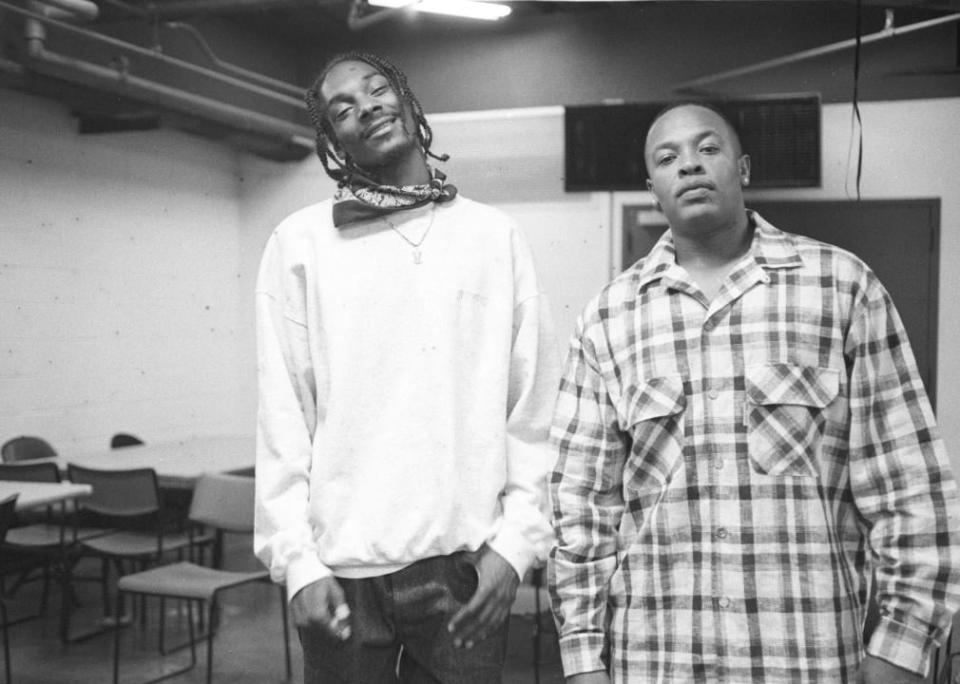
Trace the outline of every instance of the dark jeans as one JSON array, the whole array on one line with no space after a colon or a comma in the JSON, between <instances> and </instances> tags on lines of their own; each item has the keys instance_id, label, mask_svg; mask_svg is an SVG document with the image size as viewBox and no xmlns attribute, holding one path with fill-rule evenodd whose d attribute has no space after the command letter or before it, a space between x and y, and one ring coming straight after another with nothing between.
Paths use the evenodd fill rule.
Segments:
<instances>
[{"instance_id":1,"label":"dark jeans","mask_svg":"<svg viewBox=\"0 0 960 684\"><path fill-rule=\"evenodd\" d=\"M499 684L506 650L507 622L470 649L455 648L447 629L448 620L475 592L477 584L476 572L466 553L460 552L452 555L425 559L389 575L362 579L338 579L350 608L351 637L345 642L337 642L319 630L301 629L300 637L304 653L305 684Z\"/></svg>"}]
</instances>

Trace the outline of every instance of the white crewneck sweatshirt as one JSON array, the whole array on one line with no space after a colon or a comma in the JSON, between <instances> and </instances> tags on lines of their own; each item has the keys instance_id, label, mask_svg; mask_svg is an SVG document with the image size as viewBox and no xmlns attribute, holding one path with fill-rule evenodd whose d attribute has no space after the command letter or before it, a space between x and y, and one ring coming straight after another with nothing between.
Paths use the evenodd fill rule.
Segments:
<instances>
[{"instance_id":1,"label":"white crewneck sweatshirt","mask_svg":"<svg viewBox=\"0 0 960 684\"><path fill-rule=\"evenodd\" d=\"M530 252L513 219L493 208L461 198L335 229L329 200L306 208L285 219L270 237L263 256L256 290L259 392L255 550L276 581L285 581L290 595L323 576L362 577L387 574L423 558L479 548L486 541L522 576L535 559L544 558L553 537L544 511L546 476L554 462L547 435L559 378L559 356L553 340L547 303L539 288Z\"/></svg>"}]
</instances>

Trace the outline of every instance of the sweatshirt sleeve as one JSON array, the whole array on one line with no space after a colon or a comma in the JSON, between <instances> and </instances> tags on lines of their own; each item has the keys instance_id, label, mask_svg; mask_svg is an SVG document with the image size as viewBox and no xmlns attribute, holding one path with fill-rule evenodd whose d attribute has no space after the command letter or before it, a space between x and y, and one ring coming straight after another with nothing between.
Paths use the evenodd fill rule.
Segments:
<instances>
[{"instance_id":1,"label":"sweatshirt sleeve","mask_svg":"<svg viewBox=\"0 0 960 684\"><path fill-rule=\"evenodd\" d=\"M305 586L329 574L330 570L320 561L309 518L309 484L312 456L312 441L320 411L317 402L316 377L311 359L309 334L306 325L303 269L286 263L275 232L265 248L257 281L256 300L258 395L256 476L256 512L254 536L254 552L269 569L274 582L285 582L290 599Z\"/></svg>"},{"instance_id":2,"label":"sweatshirt sleeve","mask_svg":"<svg viewBox=\"0 0 960 684\"><path fill-rule=\"evenodd\" d=\"M546 476L553 466L549 435L550 424L559 376L559 362L548 301L539 289L531 253L519 232L514 230L513 245L515 301L507 403L506 447L507 469L506 482L501 498L503 522L489 545L510 563L521 579L532 564L544 561L554 538L546 512Z\"/></svg>"}]
</instances>

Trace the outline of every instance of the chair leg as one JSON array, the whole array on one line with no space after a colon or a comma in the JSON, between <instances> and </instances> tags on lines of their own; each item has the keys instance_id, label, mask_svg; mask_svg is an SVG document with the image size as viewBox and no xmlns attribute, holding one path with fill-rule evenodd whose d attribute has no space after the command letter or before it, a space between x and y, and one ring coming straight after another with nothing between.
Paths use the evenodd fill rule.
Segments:
<instances>
[{"instance_id":1,"label":"chair leg","mask_svg":"<svg viewBox=\"0 0 960 684\"><path fill-rule=\"evenodd\" d=\"M161 596L159 599L159 616L158 620L159 632L159 652L164 655L166 654L165 643L166 607L166 598Z\"/></svg>"},{"instance_id":2,"label":"chair leg","mask_svg":"<svg viewBox=\"0 0 960 684\"><path fill-rule=\"evenodd\" d=\"M119 672L120 631L121 627L120 620L116 620L114 626L114 649L113 672L113 684L118 684ZM118 591L117 600L118 609L122 606L124 594Z\"/></svg>"},{"instance_id":3,"label":"chair leg","mask_svg":"<svg viewBox=\"0 0 960 684\"><path fill-rule=\"evenodd\" d=\"M215 615L217 608L217 598L215 595L210 602L207 613L208 618L207 639L207 657L206 684L212 684L213 658L213 653L214 631L212 627L214 623Z\"/></svg>"},{"instance_id":4,"label":"chair leg","mask_svg":"<svg viewBox=\"0 0 960 684\"><path fill-rule=\"evenodd\" d=\"M287 593L284 585L280 585L280 610L282 618L284 646L285 663L286 681L290 681L292 677L292 671L290 649L288 612L286 599Z\"/></svg>"},{"instance_id":5,"label":"chair leg","mask_svg":"<svg viewBox=\"0 0 960 684\"><path fill-rule=\"evenodd\" d=\"M7 611L5 605L0 598L0 619L2 619L5 677L6 684L11 684L12 679L11 670L10 656L9 639L7 617Z\"/></svg>"}]
</instances>

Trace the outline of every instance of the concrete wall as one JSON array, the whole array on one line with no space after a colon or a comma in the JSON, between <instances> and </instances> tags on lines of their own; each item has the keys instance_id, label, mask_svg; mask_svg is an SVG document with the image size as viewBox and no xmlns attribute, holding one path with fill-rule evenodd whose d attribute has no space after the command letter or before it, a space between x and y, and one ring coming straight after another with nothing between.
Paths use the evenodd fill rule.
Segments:
<instances>
[{"instance_id":1,"label":"concrete wall","mask_svg":"<svg viewBox=\"0 0 960 684\"><path fill-rule=\"evenodd\" d=\"M223 146L171 132L93 137L74 134L75 124L58 105L0 89L0 347L0 441L22 433L45 436L60 451L106 447L113 431L130 431L152 440L192 434L249 431L249 418L238 410L239 350L249 331L241 329L238 157Z\"/></svg>"}]
</instances>

